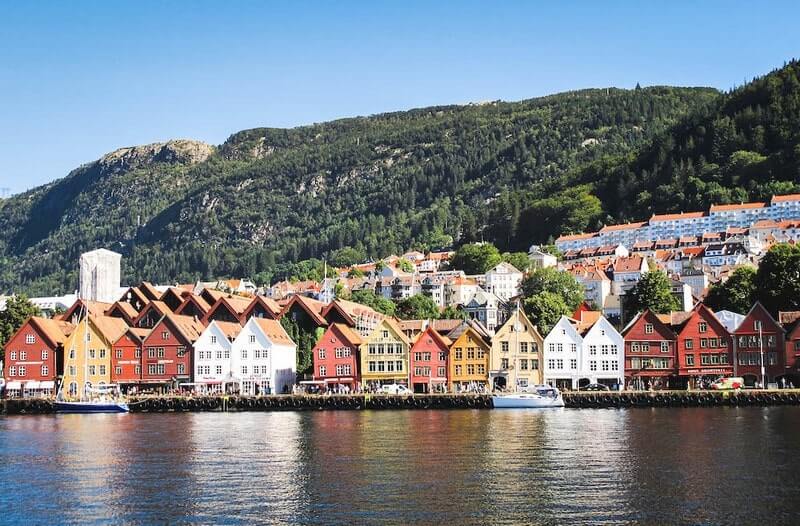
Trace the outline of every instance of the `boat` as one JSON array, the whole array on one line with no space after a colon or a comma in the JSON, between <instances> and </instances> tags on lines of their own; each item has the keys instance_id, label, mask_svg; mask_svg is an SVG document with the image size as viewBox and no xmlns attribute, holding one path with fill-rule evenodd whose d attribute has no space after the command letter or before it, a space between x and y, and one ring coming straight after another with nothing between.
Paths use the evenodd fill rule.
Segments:
<instances>
[{"instance_id":1,"label":"boat","mask_svg":"<svg viewBox=\"0 0 800 526\"><path fill-rule=\"evenodd\" d=\"M129 413L129 406L124 402L93 400L91 401L55 401L55 410L59 413Z\"/></svg>"},{"instance_id":2,"label":"boat","mask_svg":"<svg viewBox=\"0 0 800 526\"><path fill-rule=\"evenodd\" d=\"M558 389L548 386L536 386L532 391L493 395L492 399L494 408L559 408L565 406L562 396Z\"/></svg>"}]
</instances>

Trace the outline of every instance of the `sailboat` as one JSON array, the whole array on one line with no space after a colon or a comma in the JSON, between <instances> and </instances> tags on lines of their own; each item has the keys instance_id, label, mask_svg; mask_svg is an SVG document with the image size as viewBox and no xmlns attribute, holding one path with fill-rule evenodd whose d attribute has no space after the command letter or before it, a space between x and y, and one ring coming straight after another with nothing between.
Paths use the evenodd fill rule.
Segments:
<instances>
[{"instance_id":1,"label":"sailboat","mask_svg":"<svg viewBox=\"0 0 800 526\"><path fill-rule=\"evenodd\" d=\"M75 402L65 399L63 391L65 382L61 382L55 403L55 409L57 413L129 413L129 407L122 397L118 386L114 384L102 385L98 388L93 388L88 380L88 349L86 349L88 338L88 307L84 302L80 312L83 316L84 324L83 346L84 368L84 386L81 392L81 398Z\"/></svg>"}]
</instances>

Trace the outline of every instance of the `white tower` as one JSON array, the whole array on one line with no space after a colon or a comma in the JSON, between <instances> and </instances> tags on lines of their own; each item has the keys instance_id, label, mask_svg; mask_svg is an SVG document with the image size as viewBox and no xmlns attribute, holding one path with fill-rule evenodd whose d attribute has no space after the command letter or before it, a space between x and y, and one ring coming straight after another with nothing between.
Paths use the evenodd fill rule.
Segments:
<instances>
[{"instance_id":1,"label":"white tower","mask_svg":"<svg viewBox=\"0 0 800 526\"><path fill-rule=\"evenodd\" d=\"M112 303L117 300L121 277L121 254L104 249L98 249L80 255L80 298L84 300Z\"/></svg>"}]
</instances>

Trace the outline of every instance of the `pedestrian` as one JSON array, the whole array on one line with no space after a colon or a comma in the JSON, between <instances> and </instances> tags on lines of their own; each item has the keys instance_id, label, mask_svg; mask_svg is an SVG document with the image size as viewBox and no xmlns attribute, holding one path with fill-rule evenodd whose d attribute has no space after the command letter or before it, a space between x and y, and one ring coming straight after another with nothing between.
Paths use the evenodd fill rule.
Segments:
<instances>
[{"instance_id":1,"label":"pedestrian","mask_svg":"<svg viewBox=\"0 0 800 526\"><path fill-rule=\"evenodd\" d=\"M782 377L781 380L781 385L782 389L785 389L786 387L786 381L785 377Z\"/></svg>"}]
</instances>

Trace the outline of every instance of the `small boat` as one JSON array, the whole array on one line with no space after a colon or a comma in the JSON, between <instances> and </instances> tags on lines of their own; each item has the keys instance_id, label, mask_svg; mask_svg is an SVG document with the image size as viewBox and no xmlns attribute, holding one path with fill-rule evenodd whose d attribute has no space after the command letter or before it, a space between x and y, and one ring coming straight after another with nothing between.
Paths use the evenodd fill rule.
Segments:
<instances>
[{"instance_id":1,"label":"small boat","mask_svg":"<svg viewBox=\"0 0 800 526\"><path fill-rule=\"evenodd\" d=\"M556 388L548 386L537 386L530 392L521 392L508 394L496 395L492 397L494 408L559 408L565 406L561 393Z\"/></svg>"},{"instance_id":2,"label":"small boat","mask_svg":"<svg viewBox=\"0 0 800 526\"><path fill-rule=\"evenodd\" d=\"M59 413L125 413L129 412L129 408L126 402L122 402L95 400L91 401L55 401L55 410Z\"/></svg>"}]
</instances>

